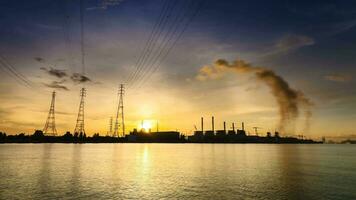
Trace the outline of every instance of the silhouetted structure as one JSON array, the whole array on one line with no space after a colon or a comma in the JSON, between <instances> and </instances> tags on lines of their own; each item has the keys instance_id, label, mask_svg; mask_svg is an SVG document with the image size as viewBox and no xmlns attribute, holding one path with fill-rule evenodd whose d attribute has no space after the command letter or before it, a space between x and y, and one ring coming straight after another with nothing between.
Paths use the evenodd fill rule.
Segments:
<instances>
[{"instance_id":1,"label":"silhouetted structure","mask_svg":"<svg viewBox=\"0 0 356 200\"><path fill-rule=\"evenodd\" d=\"M262 137L258 136L256 131L256 135L252 136L247 136L245 130L244 121L241 125L242 129L240 131L239 129L235 130L235 125L236 124L232 123L232 130L226 130L226 122L223 123L224 130L214 130L215 121L214 123L214 117L212 117L212 130L200 131L195 131L193 135L187 137L187 142L194 143L321 143L310 140L299 139L292 137L281 137L277 131L273 137L270 132L267 132L266 137ZM254 127L256 129L260 127Z\"/></svg>"},{"instance_id":2,"label":"silhouetted structure","mask_svg":"<svg viewBox=\"0 0 356 200\"><path fill-rule=\"evenodd\" d=\"M54 136L57 135L57 132L55 124L55 91L53 91L52 94L52 98L50 107L49 112L45 125L43 129L43 133L46 135Z\"/></svg>"},{"instance_id":3,"label":"silhouetted structure","mask_svg":"<svg viewBox=\"0 0 356 200\"><path fill-rule=\"evenodd\" d=\"M100 136L99 133L95 133L92 137L87 137L85 133L81 132L75 132L73 136L70 132L66 132L63 136L50 136L46 135L40 130L36 130L33 135L26 135L23 133L16 135L10 135L8 136L4 133L0 133L0 143L75 143L121 143L125 142L134 143L134 142L141 143L215 143L323 143L317 141L309 140L302 137L298 138L292 137L280 137L279 132L275 132L273 137L270 132L267 132L265 137L261 137L257 135L250 136L246 135L244 128L244 124L242 121L242 130L237 129L235 132L234 122L232 125L232 130L226 130L226 122L223 123L223 130L215 130L214 123L214 117L212 117L212 130L208 130L204 131L203 127L204 125L202 117L201 120L201 131L196 130L192 136L185 137L184 135L177 131L159 131L153 132L142 129L138 132L136 128L128 135L123 136L125 137ZM348 140L344 143L354 143L354 141Z\"/></svg>"},{"instance_id":4,"label":"silhouetted structure","mask_svg":"<svg viewBox=\"0 0 356 200\"><path fill-rule=\"evenodd\" d=\"M109 129L107 133L107 136L111 136L113 132L112 131L113 118L111 117L110 116L109 123Z\"/></svg>"},{"instance_id":5,"label":"silhouetted structure","mask_svg":"<svg viewBox=\"0 0 356 200\"><path fill-rule=\"evenodd\" d=\"M124 86L125 85L121 84L120 85L118 94L119 96L118 100L119 99L116 116L114 132L113 136L116 137L120 137L120 136L124 137L125 135L125 131L124 114L124 104L123 100L124 90ZM119 122L119 118L120 116L120 120Z\"/></svg>"},{"instance_id":6,"label":"silhouetted structure","mask_svg":"<svg viewBox=\"0 0 356 200\"><path fill-rule=\"evenodd\" d=\"M130 134L125 136L125 141L130 142L136 142L143 143L141 142L153 143L151 142L159 143L163 143L161 142L167 143L171 143L186 142L185 138L179 132L175 131L170 131L150 132L152 131L147 132L143 130L137 131L137 129L134 129Z\"/></svg>"},{"instance_id":7,"label":"silhouetted structure","mask_svg":"<svg viewBox=\"0 0 356 200\"><path fill-rule=\"evenodd\" d=\"M86 89L84 88L82 88L80 92L80 98L81 96L79 108L77 119L77 120L74 132L76 134L85 134L85 129L84 124L85 126L84 119L84 99L86 95Z\"/></svg>"},{"instance_id":8,"label":"silhouetted structure","mask_svg":"<svg viewBox=\"0 0 356 200\"><path fill-rule=\"evenodd\" d=\"M252 136L246 136L243 130L241 130L234 134L233 130L229 130L227 134L222 130L218 130L215 134L211 134L212 132L207 131L210 135L203 134L202 131L196 131L193 136L186 137L177 131L170 131L152 132L138 131L135 129L130 134L123 137L100 136L99 133L95 133L92 137L87 137L86 134L72 134L68 132L61 136L48 136L44 135L42 130L36 130L33 135L26 135L23 133L16 135L7 135L4 133L0 132L0 143L123 143L127 142L132 143L205 143L296 143L323 143L316 141L291 137L280 137L277 131L274 136L271 136L269 132L266 137ZM343 143L353 143L356 141L346 141Z\"/></svg>"}]
</instances>

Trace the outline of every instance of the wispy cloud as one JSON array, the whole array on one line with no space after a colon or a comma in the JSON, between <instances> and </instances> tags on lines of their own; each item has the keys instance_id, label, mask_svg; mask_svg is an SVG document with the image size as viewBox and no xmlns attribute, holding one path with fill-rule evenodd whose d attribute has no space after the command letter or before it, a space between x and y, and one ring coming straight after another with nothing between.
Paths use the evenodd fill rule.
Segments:
<instances>
[{"instance_id":1,"label":"wispy cloud","mask_svg":"<svg viewBox=\"0 0 356 200\"><path fill-rule=\"evenodd\" d=\"M41 24L36 24L36 26L43 29L52 30L58 30L62 29L62 27L53 25Z\"/></svg>"},{"instance_id":2,"label":"wispy cloud","mask_svg":"<svg viewBox=\"0 0 356 200\"><path fill-rule=\"evenodd\" d=\"M54 77L58 78L60 81L53 81L50 83L45 83L43 84L47 87L54 88L58 89L69 90L67 87L62 84L63 83L66 81L65 77L70 77L70 79L74 84L85 83L89 82L92 83L96 84L100 84L100 82L96 82L92 81L92 79L87 76L80 73L78 73L68 74L65 70L50 68L41 67L40 69L44 71L51 76Z\"/></svg>"},{"instance_id":3,"label":"wispy cloud","mask_svg":"<svg viewBox=\"0 0 356 200\"><path fill-rule=\"evenodd\" d=\"M4 120L6 118L11 114L9 111L10 110L6 110L0 107L0 120Z\"/></svg>"},{"instance_id":4,"label":"wispy cloud","mask_svg":"<svg viewBox=\"0 0 356 200\"><path fill-rule=\"evenodd\" d=\"M63 78L68 76L68 75L65 70L50 68L48 69L44 67L41 67L40 69L46 72L48 72L46 73L52 76L54 76L58 78Z\"/></svg>"},{"instance_id":5,"label":"wispy cloud","mask_svg":"<svg viewBox=\"0 0 356 200\"><path fill-rule=\"evenodd\" d=\"M92 82L92 80L88 77L82 74L78 73L73 73L71 77L71 80L75 83L81 83L88 82Z\"/></svg>"},{"instance_id":6,"label":"wispy cloud","mask_svg":"<svg viewBox=\"0 0 356 200\"><path fill-rule=\"evenodd\" d=\"M283 55L297 50L303 47L308 46L314 45L316 43L314 39L311 37L305 35L291 34L286 34L288 35L284 35L273 42L269 45L261 52L260 57L265 58L267 58L273 56Z\"/></svg>"},{"instance_id":7,"label":"wispy cloud","mask_svg":"<svg viewBox=\"0 0 356 200\"><path fill-rule=\"evenodd\" d=\"M63 90L67 91L69 90L66 86L62 85L63 81L53 81L50 83L43 83L43 85L45 85L47 87L55 89Z\"/></svg>"},{"instance_id":8,"label":"wispy cloud","mask_svg":"<svg viewBox=\"0 0 356 200\"><path fill-rule=\"evenodd\" d=\"M35 60L39 62L44 62L45 61L44 58L40 57L34 57Z\"/></svg>"},{"instance_id":9,"label":"wispy cloud","mask_svg":"<svg viewBox=\"0 0 356 200\"><path fill-rule=\"evenodd\" d=\"M324 79L329 81L340 82L348 82L352 80L352 76L348 75L340 74L332 74L324 76Z\"/></svg>"},{"instance_id":10,"label":"wispy cloud","mask_svg":"<svg viewBox=\"0 0 356 200\"><path fill-rule=\"evenodd\" d=\"M125 0L100 0L99 2L98 0L98 5L93 7L89 7L85 9L87 10L106 10L107 8L112 6L116 6L122 3Z\"/></svg>"},{"instance_id":11,"label":"wispy cloud","mask_svg":"<svg viewBox=\"0 0 356 200\"><path fill-rule=\"evenodd\" d=\"M277 41L274 46L276 50L276 51L281 52L289 51L291 50L295 50L305 46L309 46L315 44L315 43L314 39L308 36L302 35L290 34L284 36Z\"/></svg>"}]
</instances>

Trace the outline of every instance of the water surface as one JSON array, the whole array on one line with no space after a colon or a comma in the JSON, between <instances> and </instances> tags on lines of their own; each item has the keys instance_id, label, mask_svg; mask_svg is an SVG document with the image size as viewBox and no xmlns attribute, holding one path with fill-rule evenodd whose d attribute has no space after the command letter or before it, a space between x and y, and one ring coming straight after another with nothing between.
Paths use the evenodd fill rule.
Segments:
<instances>
[{"instance_id":1,"label":"water surface","mask_svg":"<svg viewBox=\"0 0 356 200\"><path fill-rule=\"evenodd\" d=\"M263 199L267 200L282 199L356 199L356 145L323 145L259 144L0 144L0 199L152 199Z\"/></svg>"}]
</instances>

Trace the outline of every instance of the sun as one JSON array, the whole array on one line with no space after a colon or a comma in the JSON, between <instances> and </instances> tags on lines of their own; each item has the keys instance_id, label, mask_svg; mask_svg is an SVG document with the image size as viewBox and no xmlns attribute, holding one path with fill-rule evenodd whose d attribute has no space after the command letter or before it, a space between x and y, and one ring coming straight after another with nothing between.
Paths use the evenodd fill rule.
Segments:
<instances>
[{"instance_id":1,"label":"sun","mask_svg":"<svg viewBox=\"0 0 356 200\"><path fill-rule=\"evenodd\" d=\"M147 120L146 120L142 122L141 125L141 129L144 129L145 132L147 132L152 128L152 124L151 121Z\"/></svg>"}]
</instances>

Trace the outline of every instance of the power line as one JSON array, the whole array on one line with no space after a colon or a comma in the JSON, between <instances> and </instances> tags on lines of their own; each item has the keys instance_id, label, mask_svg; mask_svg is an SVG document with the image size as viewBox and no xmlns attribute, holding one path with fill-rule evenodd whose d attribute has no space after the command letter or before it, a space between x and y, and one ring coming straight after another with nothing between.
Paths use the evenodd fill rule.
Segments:
<instances>
[{"instance_id":1,"label":"power line","mask_svg":"<svg viewBox=\"0 0 356 200\"><path fill-rule=\"evenodd\" d=\"M142 65L140 72L143 71L144 74L145 72L152 61L153 59L154 61L157 56L158 55L159 57L159 52L160 52L164 49L167 44L167 38L171 38L173 35L171 34L175 32L172 32L172 28L176 25L177 28L179 25L180 24L176 22L179 21L179 13L182 11L184 11L184 7L182 6L180 10L176 16L172 21L167 21L172 23L170 24L172 25L168 26L168 29L163 35L161 42L158 44L156 52L150 57L148 57ZM134 80L135 81L136 81L143 75L138 73ZM163 32L163 30L160 31ZM169 40L168 41L169 43ZM157 53L158 51L158 54Z\"/></svg>"},{"instance_id":2,"label":"power line","mask_svg":"<svg viewBox=\"0 0 356 200\"><path fill-rule=\"evenodd\" d=\"M174 25L170 27L170 30L168 30L165 39L164 37L164 42L162 43L161 48L158 52L158 54L146 65L146 74L144 73L141 76L141 80L139 80L140 82L144 78L147 73L149 73L156 62L159 61L161 55L170 48L169 47L171 41L174 37L177 32L178 30L179 32L180 25L184 20L185 17L188 12L189 14L189 7L192 5L193 5L193 1L191 1L192 4L186 4L188 7L187 11L182 13L181 17L180 15L177 15L175 21L171 24ZM184 7L182 6L183 11L184 11ZM174 26L176 23L176 26L175 27ZM174 27L172 31L171 29Z\"/></svg>"},{"instance_id":3,"label":"power line","mask_svg":"<svg viewBox=\"0 0 356 200\"><path fill-rule=\"evenodd\" d=\"M85 73L85 56L84 39L84 0L80 0L80 27L81 43L81 57L82 71L83 76Z\"/></svg>"},{"instance_id":4,"label":"power line","mask_svg":"<svg viewBox=\"0 0 356 200\"><path fill-rule=\"evenodd\" d=\"M129 85L132 80L135 79L137 75L141 72L143 64L145 61L151 54L153 52L158 39L162 32L162 25L164 28L166 24L170 14L176 3L176 1L177 0L173 1L166 0L164 5L162 8L160 16L157 22L153 28L149 38L146 43L145 48L143 49L136 65L136 69L132 76L130 76L130 78L127 84ZM169 3L173 2L173 4L172 5Z\"/></svg>"},{"instance_id":5,"label":"power line","mask_svg":"<svg viewBox=\"0 0 356 200\"><path fill-rule=\"evenodd\" d=\"M63 10L63 31L65 43L64 44L65 50L66 48L67 55L66 55L68 60L67 61L68 67L73 66L75 69L75 64L71 46L72 46L71 37L70 25L71 25L70 21L70 17L67 6L67 0L59 0L58 2Z\"/></svg>"},{"instance_id":6,"label":"power line","mask_svg":"<svg viewBox=\"0 0 356 200\"><path fill-rule=\"evenodd\" d=\"M84 119L84 105L86 93L86 89L83 87L82 86L80 93L80 103L79 108L76 125L74 132L74 133L81 134L85 134ZM81 54L82 74L84 77L85 71L85 62L84 35L84 1L82 0L80 0L80 30L81 42L80 40L81 48ZM84 81L83 84L84 86Z\"/></svg>"},{"instance_id":7,"label":"power line","mask_svg":"<svg viewBox=\"0 0 356 200\"><path fill-rule=\"evenodd\" d=\"M20 84L26 87L32 87L32 85L31 81L27 79L24 75L17 71L15 67L9 62L8 62L4 56L0 55L0 63L3 68L3 70L9 74L11 76Z\"/></svg>"},{"instance_id":8,"label":"power line","mask_svg":"<svg viewBox=\"0 0 356 200\"><path fill-rule=\"evenodd\" d=\"M195 12L189 17L180 33L178 33L178 36L172 44L171 42L171 44L167 41L167 45L170 46L165 49L166 47L162 49L161 50L158 54L157 58L149 67L145 67L149 70L146 70L146 74L144 73L140 76L142 77L140 81L143 82L145 82L158 67L160 65L155 66L153 70L152 69L154 65L153 64L159 60L159 57L162 53L163 55L159 63L166 57L173 48L177 42L183 34L186 29L195 16L198 12L201 7L201 4L204 2L202 1L200 2L198 2ZM174 32L180 31L179 26L175 26L176 30ZM170 37L169 41L174 38L172 34L172 37ZM184 18L185 14L183 15L183 19L181 19L181 21L183 20L184 22ZM194 4L192 4L192 7L194 7ZM188 11L185 13L189 13L189 9ZM194 2L192 1L191 1L192 3ZM148 75L148 76L146 75L147 73Z\"/></svg>"},{"instance_id":9,"label":"power line","mask_svg":"<svg viewBox=\"0 0 356 200\"><path fill-rule=\"evenodd\" d=\"M166 58L177 43L179 40L183 35L187 29L189 25L194 19L197 15L201 9L205 0L201 0L196 6L195 10L194 11L190 17L188 19L184 25L183 29L179 32L177 37L176 37L174 41L171 45L166 52L163 52L163 55L159 61L146 75L147 76L142 78L140 84L139 82L138 88L140 88L147 80L158 68L163 60Z\"/></svg>"},{"instance_id":10,"label":"power line","mask_svg":"<svg viewBox=\"0 0 356 200\"><path fill-rule=\"evenodd\" d=\"M161 26L161 24L163 17L167 11L169 3L168 5L168 2L170 2L166 0L163 6L162 7L160 14L153 28L152 29L150 34L147 40L143 49L142 49L140 54L137 60L136 61L135 66L136 70L131 74L126 82L128 85L130 81L131 81L133 77L135 77L140 67L141 62L143 58L144 57L145 57L147 52L150 47L152 40L155 36L157 29L157 27Z\"/></svg>"}]
</instances>

